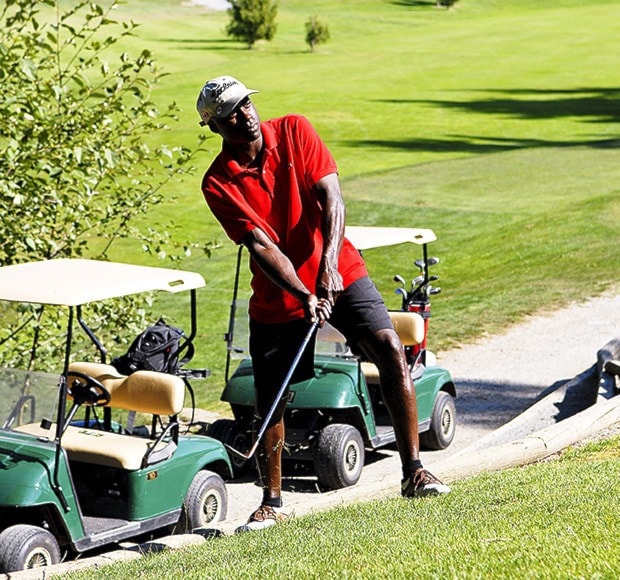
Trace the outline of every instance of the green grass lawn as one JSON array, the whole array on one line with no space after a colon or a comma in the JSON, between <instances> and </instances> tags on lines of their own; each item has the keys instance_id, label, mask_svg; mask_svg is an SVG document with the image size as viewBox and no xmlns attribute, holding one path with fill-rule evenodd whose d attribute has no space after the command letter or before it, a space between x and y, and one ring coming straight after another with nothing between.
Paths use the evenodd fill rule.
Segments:
<instances>
[{"instance_id":1,"label":"green grass lawn","mask_svg":"<svg viewBox=\"0 0 620 580\"><path fill-rule=\"evenodd\" d=\"M566 452L559 460L482 475L454 484L452 493L445 497L422 500L389 499L339 507L316 515L301 517L266 531L215 539L200 546L151 556L101 569L68 575L75 579L102 578L110 579L179 577L188 578L579 578L616 578L620 569L620 508L615 490L620 473L620 437Z\"/></svg>"},{"instance_id":2,"label":"green grass lawn","mask_svg":"<svg viewBox=\"0 0 620 580\"><path fill-rule=\"evenodd\" d=\"M531 314L598 294L617 285L620 255L617 225L620 214L620 119L617 56L620 8L615 0L536 2L532 0L462 0L453 11L438 10L432 1L314 1L282 0L279 4L278 31L274 40L249 50L223 33L228 16L170 0L128 2L116 15L142 22L138 36L122 44L127 51L150 48L168 75L156 91L157 100L178 102L184 111L173 130L151 138L171 144L195 144L200 129L194 106L198 91L207 78L231 73L261 91L254 99L264 119L295 111L310 117L339 163L349 223L433 228L439 238L430 249L443 260L436 268L444 292L434 299L430 346L438 351L498 330ZM199 190L200 176L220 147L219 138L211 136L195 174L170 186L167 200L149 218L154 225L173 221L175 236L220 242L211 259L194 255L184 266L202 272L208 285L201 293L200 332L196 364L211 367L214 376L196 387L199 405L223 410L217 400L222 389L225 352L222 336L227 327L235 249L210 215ZM370 270L390 307L398 307L392 275L414 276L412 248L399 247L367 254ZM304 42L304 21L314 14L329 25L331 40L312 55ZM182 317L176 298L160 299L157 313L178 320ZM127 244L116 248L113 258L145 262L139 248Z\"/></svg>"}]
</instances>

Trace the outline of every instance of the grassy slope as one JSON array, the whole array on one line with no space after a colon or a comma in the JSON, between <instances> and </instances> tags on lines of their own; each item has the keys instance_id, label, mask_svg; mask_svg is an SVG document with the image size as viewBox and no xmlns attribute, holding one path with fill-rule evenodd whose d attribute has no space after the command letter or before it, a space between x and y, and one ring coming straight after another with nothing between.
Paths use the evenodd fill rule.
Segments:
<instances>
[{"instance_id":1,"label":"grassy slope","mask_svg":"<svg viewBox=\"0 0 620 580\"><path fill-rule=\"evenodd\" d=\"M564 0L549 5L528 0L461 2L455 11L436 10L431 2L313 1L312 13L304 1L280 1L277 38L250 51L222 34L228 16L169 1L132 2L118 13L145 23L127 49L151 48L169 75L156 92L162 103L174 99L185 109L178 125L169 134L153 136L173 144L194 144L198 128L194 105L198 89L207 78L224 73L234 74L262 92L254 98L264 119L292 111L308 115L338 160L351 223L432 227L440 238L431 250L443 259L437 269L445 293L435 299L431 343L436 350L466 341L485 331L495 331L531 312L600 292L616 280L620 256L615 228L619 212L618 114L614 39L618 36L617 4L611 1L579 2ZM232 283L230 271L235 251L206 209L197 186L202 167L193 177L175 184L168 203L152 216L153 222L166 222L172 215L179 234L221 241L223 247L209 260L194 256L185 266L203 272L209 286L202 292L200 362L215 370L208 386L198 388L201 404L211 406L220 392L224 357L223 340ZM391 306L397 307L391 279L396 272L412 277L411 254L404 248L366 254L373 274ZM313 12L329 24L332 40L311 55L303 41L303 23ZM201 160L205 168L220 146L214 136ZM136 248L124 247L115 257L143 260ZM176 315L176 301L166 299L159 302L163 313Z\"/></svg>"},{"instance_id":2,"label":"grassy slope","mask_svg":"<svg viewBox=\"0 0 620 580\"><path fill-rule=\"evenodd\" d=\"M616 578L620 568L620 508L613 490L620 473L620 439L616 438L566 453L560 460L483 475L455 484L452 493L446 497L414 501L397 498L335 508L329 511L297 519L268 531L213 540L200 547L160 554L97 571L75 574L74 578L160 578L166 576L188 578L489 578Z\"/></svg>"}]
</instances>

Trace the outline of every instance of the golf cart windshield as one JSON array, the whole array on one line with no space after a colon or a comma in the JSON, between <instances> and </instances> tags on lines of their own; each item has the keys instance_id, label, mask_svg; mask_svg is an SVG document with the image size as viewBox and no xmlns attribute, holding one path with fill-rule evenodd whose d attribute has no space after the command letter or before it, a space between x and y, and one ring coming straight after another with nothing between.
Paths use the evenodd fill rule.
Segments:
<instances>
[{"instance_id":1,"label":"golf cart windshield","mask_svg":"<svg viewBox=\"0 0 620 580\"><path fill-rule=\"evenodd\" d=\"M48 373L25 371L12 369L0 368L0 429L12 429L27 424L40 423L43 418L55 417L57 400L58 375Z\"/></svg>"}]
</instances>

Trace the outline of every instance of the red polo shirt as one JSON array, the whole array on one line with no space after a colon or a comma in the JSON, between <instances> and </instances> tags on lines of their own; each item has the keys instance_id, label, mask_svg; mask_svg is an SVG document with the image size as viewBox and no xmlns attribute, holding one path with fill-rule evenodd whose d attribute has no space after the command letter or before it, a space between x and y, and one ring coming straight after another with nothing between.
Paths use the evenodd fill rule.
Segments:
<instances>
[{"instance_id":1,"label":"red polo shirt","mask_svg":"<svg viewBox=\"0 0 620 580\"><path fill-rule=\"evenodd\" d=\"M335 161L307 119L295 114L261 123L264 146L261 168L242 169L232 157L225 146L204 175L202 189L206 201L228 236L236 243L240 243L250 231L258 227L267 233L293 264L300 279L308 289L315 292L323 245L321 225L323 209L314 187L317 181L329 174L338 172ZM297 299L271 282L257 265L251 262L253 295L250 300L250 316L259 322L280 323L304 316L303 307ZM345 288L368 273L358 251L345 238L339 260L339 268Z\"/></svg>"}]
</instances>

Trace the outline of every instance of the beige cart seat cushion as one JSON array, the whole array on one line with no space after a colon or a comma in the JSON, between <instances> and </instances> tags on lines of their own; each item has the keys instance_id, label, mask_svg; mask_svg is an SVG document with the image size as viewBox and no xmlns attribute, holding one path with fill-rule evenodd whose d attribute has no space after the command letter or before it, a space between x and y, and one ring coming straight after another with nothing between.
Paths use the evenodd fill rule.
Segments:
<instances>
[{"instance_id":1,"label":"beige cart seat cushion","mask_svg":"<svg viewBox=\"0 0 620 580\"><path fill-rule=\"evenodd\" d=\"M181 378L173 375L148 371L138 371L129 376L119 374L113 366L99 363L75 362L69 366L69 380L72 371L86 374L101 382L111 395L111 400L107 406L127 410L159 415L176 415L183 409L185 385ZM62 437L62 445L71 460L81 461L111 467L133 470L141 468L146 454L151 452L155 442L151 440L135 436L107 432L99 430L69 425ZM56 429L54 424L50 429L43 429L39 424L30 424L17 427L19 431L31 434L42 438L53 439ZM157 450L165 448L166 444L161 442Z\"/></svg>"},{"instance_id":2,"label":"beige cart seat cushion","mask_svg":"<svg viewBox=\"0 0 620 580\"><path fill-rule=\"evenodd\" d=\"M170 374L148 371L138 371L129 376L121 375L113 366L99 363L81 362L75 362L70 365L69 374L73 371L84 373L101 382L111 395L111 402L106 406L122 409L160 415L174 415L180 413L183 407L185 388L185 384L181 378Z\"/></svg>"},{"instance_id":3,"label":"beige cart seat cushion","mask_svg":"<svg viewBox=\"0 0 620 580\"><path fill-rule=\"evenodd\" d=\"M62 438L62 446L66 451L69 459L109 467L113 467L128 470L136 470L142 467L144 457L150 452L155 442L148 439L69 425ZM50 440L54 437L57 427L54 423L48 431L37 424L29 424L18 427L16 430ZM162 449L166 446L161 443L158 449Z\"/></svg>"}]
</instances>

